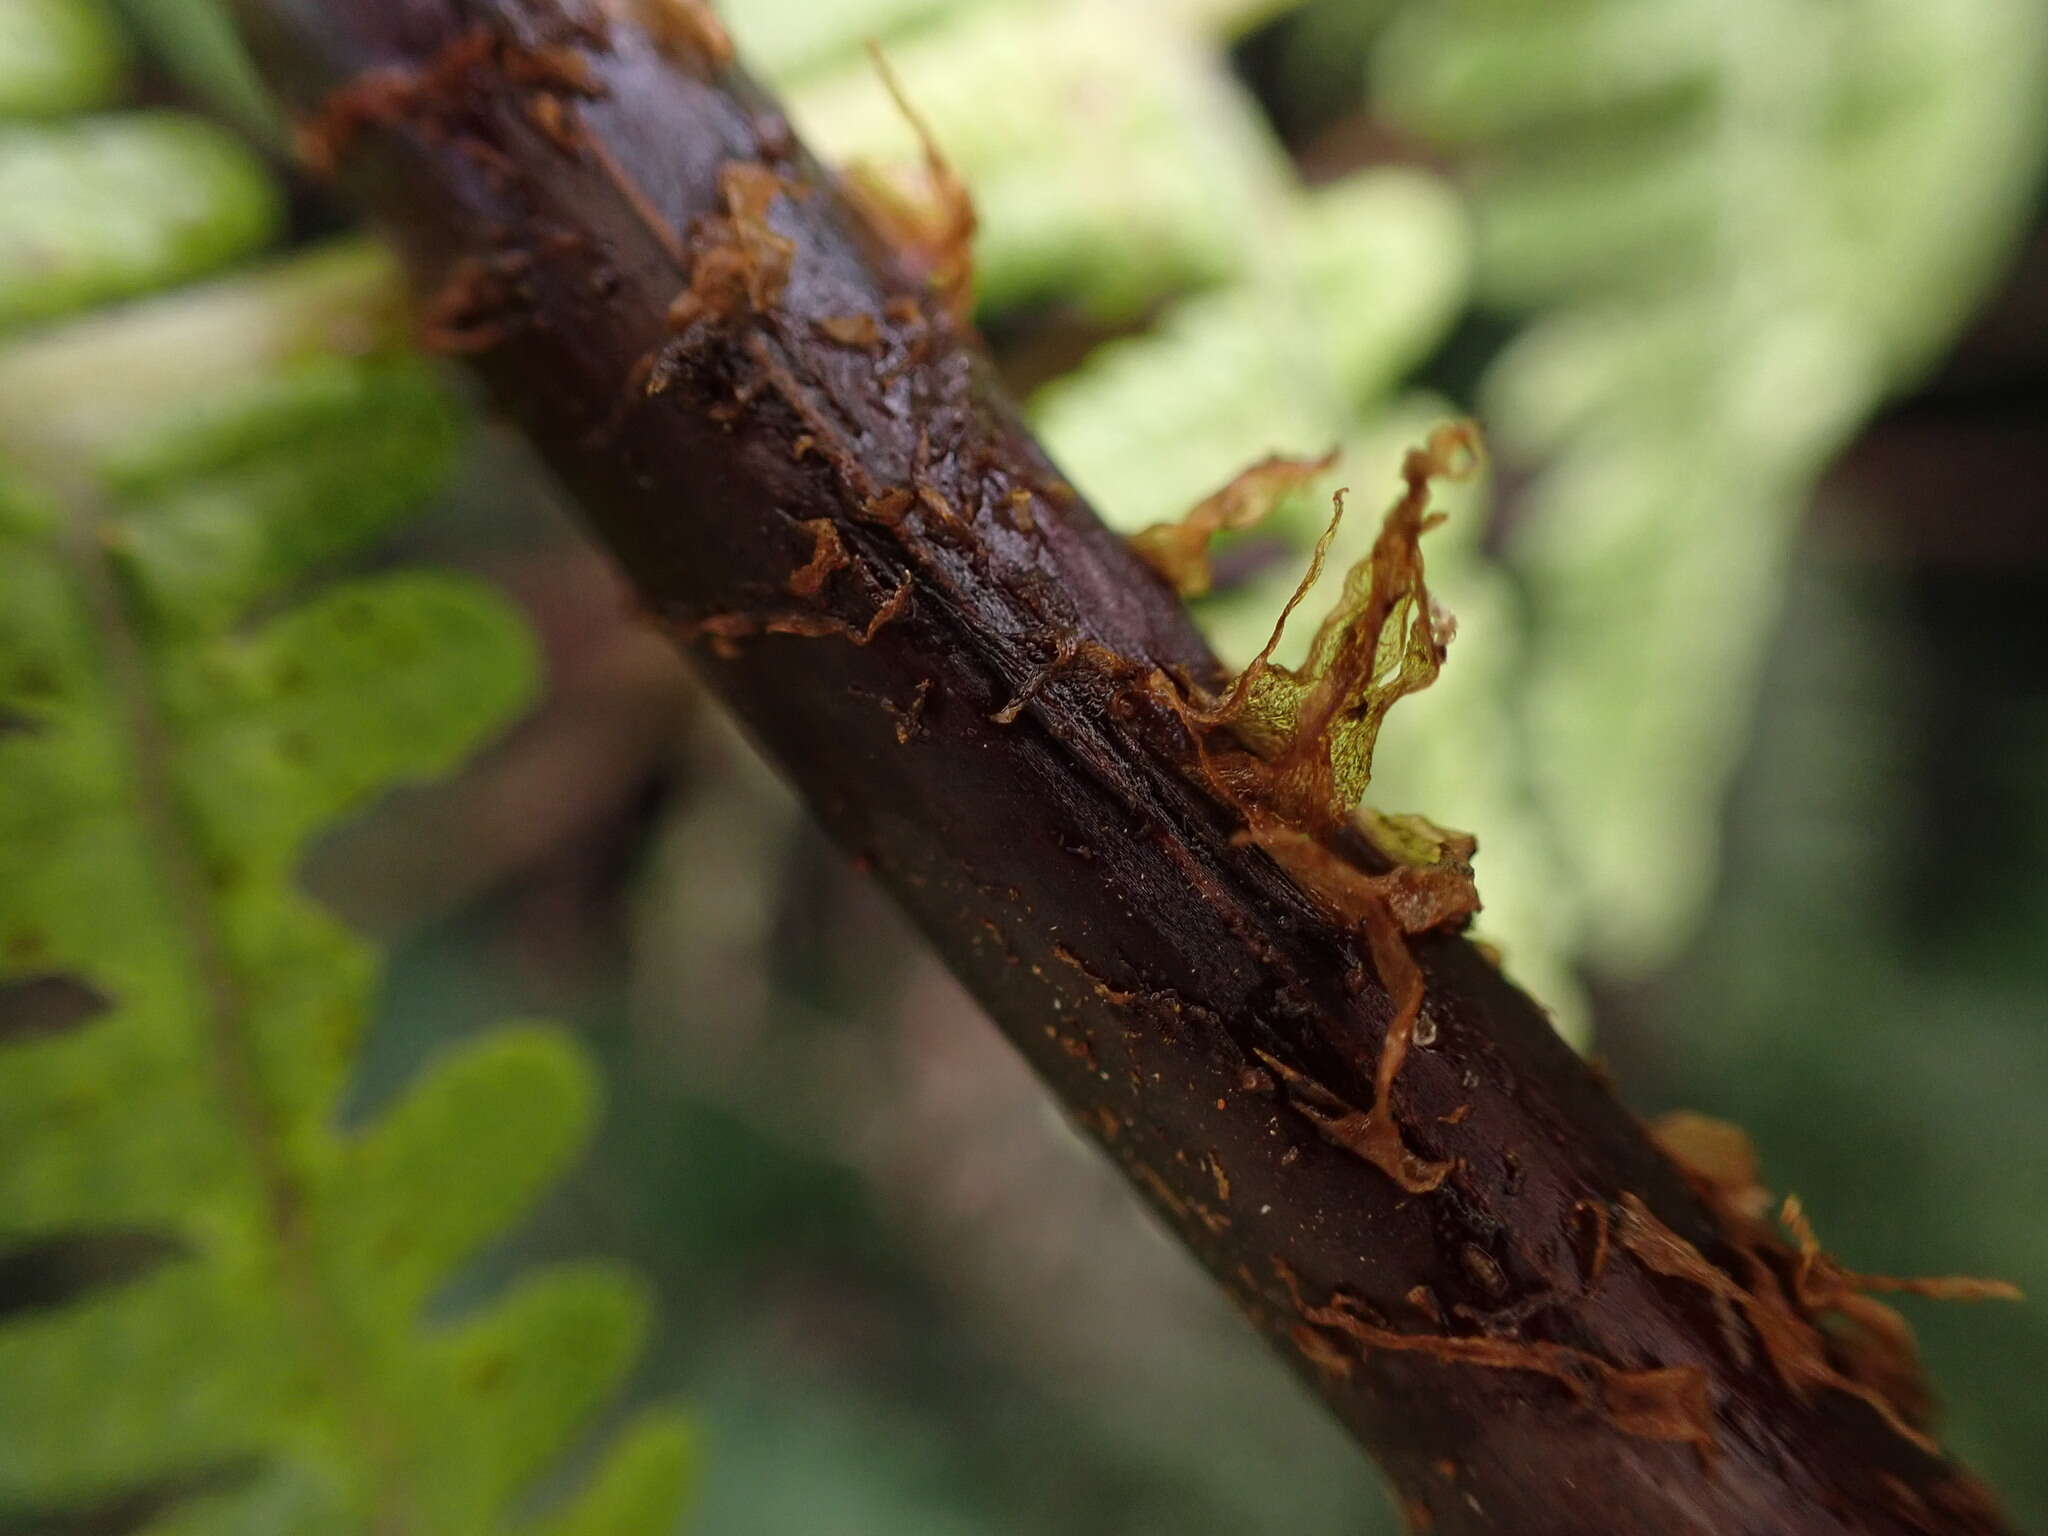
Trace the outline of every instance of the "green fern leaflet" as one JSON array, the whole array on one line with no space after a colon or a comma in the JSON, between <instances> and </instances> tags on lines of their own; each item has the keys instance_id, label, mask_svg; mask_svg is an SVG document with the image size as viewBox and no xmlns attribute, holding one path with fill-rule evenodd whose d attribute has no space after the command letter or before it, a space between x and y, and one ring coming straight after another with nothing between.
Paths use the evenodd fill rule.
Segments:
<instances>
[{"instance_id":1,"label":"green fern leaflet","mask_svg":"<svg viewBox=\"0 0 2048 1536\"><path fill-rule=\"evenodd\" d=\"M626 1429L567 1507L528 1518L529 1492L631 1367L648 1310L636 1281L613 1265L561 1266L527 1278L471 1315L429 1323L422 1314L465 1259L514 1220L580 1149L596 1112L593 1073L559 1030L511 1027L450 1053L369 1125L338 1124L376 981L375 957L296 891L295 872L309 838L389 785L447 771L526 704L536 681L531 643L503 600L464 578L415 571L314 586L320 567L364 548L438 486L456 446L457 418L429 372L392 340L392 274L378 252L353 246L79 318L88 304L150 292L252 253L274 230L276 198L255 159L220 132L178 114L106 115L0 127L0 187L14 189L0 241L0 325L67 319L0 350L0 1254L140 1254L47 1305L0 1313L0 1529L110 1507L151 1536L656 1532L672 1527L690 1442L673 1415L653 1412ZM0 2L0 107L101 106L122 76L114 32L89 6Z\"/></svg>"}]
</instances>

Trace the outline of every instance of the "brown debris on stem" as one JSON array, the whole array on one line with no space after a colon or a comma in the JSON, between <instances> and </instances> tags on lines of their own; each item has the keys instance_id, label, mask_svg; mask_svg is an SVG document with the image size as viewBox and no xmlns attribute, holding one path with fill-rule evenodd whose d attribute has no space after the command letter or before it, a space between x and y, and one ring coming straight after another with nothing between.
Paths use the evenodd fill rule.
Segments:
<instances>
[{"instance_id":1,"label":"brown debris on stem","mask_svg":"<svg viewBox=\"0 0 2048 1536\"><path fill-rule=\"evenodd\" d=\"M1798 1262L1794 1277L1795 1293L1811 1311L1840 1307L1843 1297L1859 1293L1905 1293L1931 1299L1957 1301L2023 1301L2023 1291L2008 1281L1966 1276L1901 1277L1851 1271L1823 1250L1797 1196L1785 1198L1778 1219L1797 1244Z\"/></svg>"},{"instance_id":2,"label":"brown debris on stem","mask_svg":"<svg viewBox=\"0 0 2048 1536\"><path fill-rule=\"evenodd\" d=\"M479 25L459 32L428 58L416 64L389 66L365 71L326 97L318 111L302 120L293 131L293 146L298 159L317 176L330 177L358 136L366 130L403 120L429 125L455 117L479 87L499 78L558 97L597 98L604 92L581 53L567 45L536 45L509 38Z\"/></svg>"},{"instance_id":3,"label":"brown debris on stem","mask_svg":"<svg viewBox=\"0 0 2048 1536\"><path fill-rule=\"evenodd\" d=\"M826 316L816 323L821 335L841 346L872 350L881 345L883 338L879 322L873 314L863 312L854 314Z\"/></svg>"},{"instance_id":4,"label":"brown debris on stem","mask_svg":"<svg viewBox=\"0 0 2048 1536\"><path fill-rule=\"evenodd\" d=\"M1455 625L1428 594L1419 539L1442 519L1427 510L1432 480L1473 474L1483 457L1476 427L1459 421L1439 428L1403 462L1404 493L1387 515L1372 550L1347 573L1341 598L1321 623L1304 666L1293 670L1272 661L1294 611L1319 579L1343 514L1343 495L1264 648L1220 698L1189 705L1183 714L1202 739L1201 761L1210 784L1244 818L1239 840L1262 849L1330 916L1362 936L1394 1008L1375 1066L1373 1108L1345 1126L1344 1142L1411 1194L1439 1187L1453 1165L1417 1156L1402 1137L1393 1101L1394 1085L1413 1045L1427 983L1406 942L1414 935L1463 925L1480 907L1471 865L1477 841L1415 817L1358 812L1381 724L1395 703L1436 679ZM1247 526L1280 495L1329 465L1325 461L1271 460L1248 471L1180 523L1146 530L1170 580L1205 573L1207 541L1223 527ZM1335 834L1348 826L1361 830L1392 867L1369 872L1336 845Z\"/></svg>"},{"instance_id":5,"label":"brown debris on stem","mask_svg":"<svg viewBox=\"0 0 2048 1536\"><path fill-rule=\"evenodd\" d=\"M1763 1185L1760 1160L1744 1132L1727 1122L1684 1111L1653 1124L1652 1132L1715 1211L1747 1274L1741 1282L1662 1227L1632 1195L1623 1198L1619 1243L1653 1271L1690 1281L1712 1292L1718 1306L1740 1308L1782 1379L1800 1393L1829 1388L1865 1401L1897 1435L1932 1455L1935 1444L1925 1432L1932 1408L1911 1326L1894 1309L1873 1299L1871 1292L1907 1293L1947 1300L2019 1300L2020 1290L2006 1282L1955 1276L1908 1278L1856 1273L1825 1253L1796 1196L1783 1201L1775 1228L1769 1219L1772 1197Z\"/></svg>"},{"instance_id":6,"label":"brown debris on stem","mask_svg":"<svg viewBox=\"0 0 2048 1536\"><path fill-rule=\"evenodd\" d=\"M701 322L718 322L749 308L755 314L767 313L788 283L794 243L772 227L768 216L776 200L787 193L790 185L768 167L752 161L729 161L720 169L719 180L724 216L699 220L692 243L695 254L688 287L671 302L666 319L671 331L682 335Z\"/></svg>"},{"instance_id":7,"label":"brown debris on stem","mask_svg":"<svg viewBox=\"0 0 2048 1536\"><path fill-rule=\"evenodd\" d=\"M813 598L819 595L828 577L835 572L849 567L851 562L841 538L837 524L829 519L810 519L799 525L813 540L812 552L806 564L792 574L787 585L791 595L800 598Z\"/></svg>"},{"instance_id":8,"label":"brown debris on stem","mask_svg":"<svg viewBox=\"0 0 2048 1536\"><path fill-rule=\"evenodd\" d=\"M715 70L730 68L736 55L731 37L709 0L602 0L606 9L638 26L674 59L685 64L694 63Z\"/></svg>"},{"instance_id":9,"label":"brown debris on stem","mask_svg":"<svg viewBox=\"0 0 2048 1536\"><path fill-rule=\"evenodd\" d=\"M1560 1344L1480 1335L1408 1333L1389 1328L1350 1297L1334 1292L1323 1306L1308 1306L1292 1268L1275 1259L1273 1267L1305 1324L1346 1337L1365 1355L1380 1350L1422 1354L1443 1363L1488 1370L1532 1372L1559 1383L1583 1406L1629 1436L1692 1445L1705 1463L1716 1449L1710 1388L1703 1371L1689 1366L1632 1369L1617 1366L1587 1351ZM1318 1355L1328 1354L1327 1334L1316 1340Z\"/></svg>"},{"instance_id":10,"label":"brown debris on stem","mask_svg":"<svg viewBox=\"0 0 2048 1536\"><path fill-rule=\"evenodd\" d=\"M1761 1162L1747 1133L1733 1123L1692 1111L1674 1111L1649 1122L1645 1128L1659 1147L1687 1176L1697 1190L1706 1196L1725 1222L1754 1223L1769 1210L1770 1193L1762 1184Z\"/></svg>"},{"instance_id":11,"label":"brown debris on stem","mask_svg":"<svg viewBox=\"0 0 2048 1536\"><path fill-rule=\"evenodd\" d=\"M1826 1341L1813 1320L1796 1306L1762 1248L1746 1247L1740 1251L1749 1275L1742 1283L1706 1259L1695 1246L1670 1231L1636 1196L1626 1195L1616 1233L1618 1243L1652 1272L1691 1283L1709 1292L1720 1306L1736 1308L1754 1331L1777 1375L1795 1392L1806 1397L1819 1390L1835 1390L1865 1402L1894 1433L1928 1455L1938 1455L1938 1447L1917 1422L1927 1406L1923 1392L1902 1392L1901 1362L1894 1357L1886 1374L1889 1392L1844 1372L1830 1356ZM1917 1383L1917 1367L1909 1375Z\"/></svg>"},{"instance_id":12,"label":"brown debris on stem","mask_svg":"<svg viewBox=\"0 0 2048 1536\"><path fill-rule=\"evenodd\" d=\"M768 634L805 638L841 638L860 648L872 644L883 629L900 618L910 606L914 584L906 576L876 610L864 627L834 615L808 612L722 613L695 619L670 622L663 627L678 643L688 645L701 639L709 641L715 654L728 661L739 656L738 641Z\"/></svg>"},{"instance_id":13,"label":"brown debris on stem","mask_svg":"<svg viewBox=\"0 0 2048 1536\"><path fill-rule=\"evenodd\" d=\"M930 286L953 322L964 326L972 316L975 263L973 244L980 222L971 192L940 149L930 127L913 104L878 44L870 42L868 52L889 94L919 140L923 159L924 187L914 190L884 171L862 163L846 167L842 188L869 223Z\"/></svg>"},{"instance_id":14,"label":"brown debris on stem","mask_svg":"<svg viewBox=\"0 0 2048 1536\"><path fill-rule=\"evenodd\" d=\"M1221 699L1198 712L1206 724L1226 728L1252 750L1236 792L1288 823L1316 831L1333 829L1359 803L1370 779L1372 752L1385 715L1401 699L1430 685L1439 673L1456 625L1427 592L1420 538L1443 519L1427 509L1432 480L1469 478L1483 461L1480 438L1469 421L1436 428L1422 448L1409 451L1401 468L1406 490L1387 514L1371 552L1348 572L1339 600L1320 625L1303 666L1289 669L1272 660L1294 610L1318 578L1343 510L1341 492L1332 521L1313 554L1309 568L1264 647Z\"/></svg>"},{"instance_id":15,"label":"brown debris on stem","mask_svg":"<svg viewBox=\"0 0 2048 1536\"><path fill-rule=\"evenodd\" d=\"M1130 537L1131 549L1186 599L1207 594L1213 583L1209 546L1220 533L1242 531L1258 524L1288 497L1336 464L1337 454L1334 450L1315 460L1272 455L1247 468L1177 520L1155 524Z\"/></svg>"},{"instance_id":16,"label":"brown debris on stem","mask_svg":"<svg viewBox=\"0 0 2048 1536\"><path fill-rule=\"evenodd\" d=\"M415 329L420 344L428 350L452 356L474 355L500 344L517 318L516 284L527 263L516 253L504 253L492 258L466 257L455 263L441 287L419 307Z\"/></svg>"}]
</instances>

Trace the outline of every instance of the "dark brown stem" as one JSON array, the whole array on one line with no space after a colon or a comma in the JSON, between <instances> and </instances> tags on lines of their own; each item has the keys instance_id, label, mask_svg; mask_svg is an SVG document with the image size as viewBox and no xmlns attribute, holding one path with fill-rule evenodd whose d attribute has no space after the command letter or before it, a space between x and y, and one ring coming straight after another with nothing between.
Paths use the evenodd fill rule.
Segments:
<instances>
[{"instance_id":1,"label":"dark brown stem","mask_svg":"<svg viewBox=\"0 0 2048 1536\"><path fill-rule=\"evenodd\" d=\"M551 0L247 0L249 26L316 159L336 166L398 239L423 295L429 337L463 353L565 482L642 597L845 847L885 883L1066 1107L1387 1470L1415 1528L1455 1534L1997 1532L1989 1501L1919 1434L1907 1396L1821 1335L1784 1251L1714 1186L1669 1162L1525 997L1460 937L1416 941L1434 1036L1411 1051L1390 1096L1409 1147L1451 1172L1427 1193L1408 1193L1358 1149L1392 1006L1368 939L1249 841L1233 800L1213 787L1183 701L1224 681L1171 591L1098 522L1027 434L947 302L798 146L777 107L733 68L716 31L690 0L640 0L572 16Z\"/></svg>"}]
</instances>

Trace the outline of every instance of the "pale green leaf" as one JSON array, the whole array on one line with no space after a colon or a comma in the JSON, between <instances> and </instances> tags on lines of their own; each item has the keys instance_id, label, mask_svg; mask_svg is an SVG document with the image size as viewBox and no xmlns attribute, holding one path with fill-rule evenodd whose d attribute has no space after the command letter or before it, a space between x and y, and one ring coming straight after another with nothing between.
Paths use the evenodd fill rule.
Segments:
<instances>
[{"instance_id":1,"label":"pale green leaf","mask_svg":"<svg viewBox=\"0 0 2048 1536\"><path fill-rule=\"evenodd\" d=\"M0 127L0 207L8 211L0 227L0 329L129 296L194 276L259 248L273 236L282 217L282 201L253 154L221 130L200 120L167 112L135 112L45 125Z\"/></svg>"},{"instance_id":2,"label":"pale green leaf","mask_svg":"<svg viewBox=\"0 0 2048 1536\"><path fill-rule=\"evenodd\" d=\"M1272 453L1314 455L1343 440L1356 420L1440 338L1464 299L1470 248L1458 204L1447 186L1421 172L1368 172L1298 200L1273 231L1273 246L1257 279L1187 301L1168 313L1155 330L1098 350L1082 368L1046 387L1032 404L1036 423L1074 482L1125 532L1178 516L1252 462ZM1305 554L1323 520L1312 511L1292 526Z\"/></svg>"},{"instance_id":3,"label":"pale green leaf","mask_svg":"<svg viewBox=\"0 0 2048 1536\"><path fill-rule=\"evenodd\" d=\"M377 957L296 889L308 842L397 784L449 772L525 708L537 685L534 644L503 598L467 577L410 570L316 586L432 495L454 454L456 414L430 369L400 349L391 263L355 245L52 326L0 353L0 986L63 984L99 1007L81 1020L0 1038L0 1249L134 1238L141 1267L41 1310L0 1319L0 1522L55 1520L154 1490L153 1536L365 1536L373 1530L464 1536L511 1529L534 1485L623 1381L644 1333L646 1305L631 1277L604 1264L542 1271L477 1315L429 1322L429 1311L464 1261L520 1219L587 1141L597 1110L592 1070L566 1035L530 1025L456 1049L361 1126L340 1124L377 982ZM0 130L0 323L155 290L242 258L270 235L280 199L251 154L197 120L151 112ZM647 1516L678 1496L680 1440L636 1431L583 1493L592 1508Z\"/></svg>"},{"instance_id":4,"label":"pale green leaf","mask_svg":"<svg viewBox=\"0 0 2048 1536\"><path fill-rule=\"evenodd\" d=\"M669 1529L695 1475L697 1445L690 1423L674 1413L655 1411L643 1415L621 1434L603 1465L593 1474L588 1487L571 1507L531 1528L531 1536L611 1536L628 1533L658 1536Z\"/></svg>"},{"instance_id":5,"label":"pale green leaf","mask_svg":"<svg viewBox=\"0 0 2048 1536\"><path fill-rule=\"evenodd\" d=\"M1163 294L1218 281L1247 268L1285 166L1256 110L1206 40L1148 8L1104 7L1089 0L1041 4L1012 2L968 7L893 44L887 55L910 100L975 196L983 224L976 245L979 301L995 310L1054 295L1104 316L1130 315ZM791 108L816 149L834 160L864 162L898 172L906 187L918 187L922 161L917 139L871 64L860 58L807 82L794 95Z\"/></svg>"},{"instance_id":6,"label":"pale green leaf","mask_svg":"<svg viewBox=\"0 0 2048 1536\"><path fill-rule=\"evenodd\" d=\"M0 0L0 118L36 117L77 111L109 103L126 74L127 52L111 15L97 0Z\"/></svg>"}]
</instances>

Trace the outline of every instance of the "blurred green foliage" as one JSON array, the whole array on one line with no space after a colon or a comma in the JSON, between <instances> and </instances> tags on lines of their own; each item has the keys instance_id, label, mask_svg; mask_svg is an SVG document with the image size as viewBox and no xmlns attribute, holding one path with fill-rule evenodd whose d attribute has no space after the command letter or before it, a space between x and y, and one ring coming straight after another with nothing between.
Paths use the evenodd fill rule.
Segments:
<instances>
[{"instance_id":1,"label":"blurred green foliage","mask_svg":"<svg viewBox=\"0 0 2048 1536\"><path fill-rule=\"evenodd\" d=\"M455 1318L425 1316L451 1275L552 1183L591 1134L597 1087L583 1055L556 1029L494 1031L439 1058L369 1124L340 1125L377 975L374 955L295 889L306 840L392 783L446 772L528 703L537 682L530 640L504 600L468 579L411 570L314 587L320 570L365 548L437 491L454 459L460 428L451 401L404 343L388 261L354 245L9 338L0 350L0 985L17 982L0 1048L0 1253L41 1266L55 1290L46 1304L0 1315L0 1527L145 1500L123 1528L204 1536L521 1529L556 1536L655 1528L672 1518L690 1442L673 1416L655 1412L627 1430L571 1503L534 1515L521 1501L633 1362L648 1311L642 1288L616 1265L554 1265ZM276 230L279 200L266 169L218 127L173 112L111 113L0 127L0 328L53 321L111 299L158 292L252 252ZM0 102L100 107L120 76L114 32L91 4L9 4Z\"/></svg>"},{"instance_id":2,"label":"blurred green foliage","mask_svg":"<svg viewBox=\"0 0 2048 1536\"><path fill-rule=\"evenodd\" d=\"M1801 1195L1830 1248L1877 1272L1910 1273L1936 1268L2002 1276L2022 1286L2028 1303L1994 1310L1908 1303L1928 1357L1945 1441L1989 1479L2020 1531L2042 1530L2048 1514L2039 1378L2048 1354L2048 1226L2048 1131L2037 1108L2048 1070L2042 938L2048 917L2048 690L2036 658L2044 577L1953 572L1908 588L1855 560L1805 560L1774 629L1757 730L1734 789L1726 886L1694 950L1643 998L1659 1033L1640 1077L1652 1107L1698 1104L1735 1119L1754 1135L1768 1173Z\"/></svg>"},{"instance_id":3,"label":"blurred green foliage","mask_svg":"<svg viewBox=\"0 0 2048 1536\"><path fill-rule=\"evenodd\" d=\"M80 5L71 0L9 0L0 15L0 119L17 120L73 112L99 106L112 99L121 86L128 63L124 42L109 13L97 5Z\"/></svg>"},{"instance_id":4,"label":"blurred green foliage","mask_svg":"<svg viewBox=\"0 0 2048 1536\"><path fill-rule=\"evenodd\" d=\"M1516 693L1524 702L1532 783L1564 853L1554 885L1579 894L1591 956L1609 972L1638 975L1668 960L1693 931L1715 875L1720 798L1744 739L1797 524L1818 475L1883 401L1922 372L1986 291L2029 210L2048 138L2048 12L2034 0L1963 0L1936 6L1869 0L1820 7L1769 0L1586 0L1535 8L1505 0L1405 7L1376 51L1374 82L1387 110L1468 165L1478 228L1478 302L1529 318L1482 383L1478 403L1502 453L1540 468L1505 555L1531 606L1531 651Z\"/></svg>"},{"instance_id":5,"label":"blurred green foliage","mask_svg":"<svg viewBox=\"0 0 2048 1536\"><path fill-rule=\"evenodd\" d=\"M955 6L936 25L901 35L888 50L890 65L973 191L984 220L977 244L979 302L991 311L1053 297L1109 319L1133 316L1164 293L1229 278L1248 254L1247 234L1272 210L1264 195L1285 182L1285 158L1243 107L1241 93L1219 74L1207 41L1147 6L1108 8L1082 0L1060 4ZM836 158L890 167L916 154L916 140L870 62L856 50L803 82L793 99L800 125Z\"/></svg>"},{"instance_id":6,"label":"blurred green foliage","mask_svg":"<svg viewBox=\"0 0 2048 1536\"><path fill-rule=\"evenodd\" d=\"M278 224L278 206L268 178L234 139L213 124L180 114L141 111L0 128L0 204L9 210L0 243L0 327L46 318L207 272L268 243Z\"/></svg>"}]
</instances>

